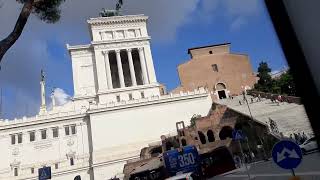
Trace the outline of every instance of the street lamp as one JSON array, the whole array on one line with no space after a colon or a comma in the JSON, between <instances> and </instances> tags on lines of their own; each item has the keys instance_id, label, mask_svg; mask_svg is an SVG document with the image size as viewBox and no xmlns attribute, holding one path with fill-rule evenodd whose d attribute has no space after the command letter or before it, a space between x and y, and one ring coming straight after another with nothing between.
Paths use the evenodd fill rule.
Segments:
<instances>
[{"instance_id":1,"label":"street lamp","mask_svg":"<svg viewBox=\"0 0 320 180\"><path fill-rule=\"evenodd\" d=\"M252 122L254 120L252 115L250 107L248 102L244 91L243 91L242 95L243 93L243 98L245 101L247 105L250 115ZM262 146L263 151L265 159L267 159L266 153L263 142L262 141L259 135L257 135Z\"/></svg>"}]
</instances>

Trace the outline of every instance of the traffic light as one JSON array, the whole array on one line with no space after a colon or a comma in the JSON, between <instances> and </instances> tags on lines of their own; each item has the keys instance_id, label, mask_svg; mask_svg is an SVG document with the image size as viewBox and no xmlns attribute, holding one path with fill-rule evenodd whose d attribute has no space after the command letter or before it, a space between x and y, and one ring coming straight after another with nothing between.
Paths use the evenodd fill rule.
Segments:
<instances>
[{"instance_id":1,"label":"traffic light","mask_svg":"<svg viewBox=\"0 0 320 180\"><path fill-rule=\"evenodd\" d=\"M81 180L81 177L82 176L78 175L73 179L76 180Z\"/></svg>"}]
</instances>

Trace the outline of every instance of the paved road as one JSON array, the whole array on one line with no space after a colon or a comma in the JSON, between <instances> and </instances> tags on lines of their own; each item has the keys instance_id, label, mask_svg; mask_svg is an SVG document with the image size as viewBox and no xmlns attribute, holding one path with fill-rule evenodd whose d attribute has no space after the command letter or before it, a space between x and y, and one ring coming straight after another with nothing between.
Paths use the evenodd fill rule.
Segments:
<instances>
[{"instance_id":1,"label":"paved road","mask_svg":"<svg viewBox=\"0 0 320 180\"><path fill-rule=\"evenodd\" d=\"M279 168L272 160L267 162L259 162L255 164L251 164L248 166L251 179L258 180L288 180L292 176L290 170L287 170ZM306 180L320 180L320 153L318 152L303 156L302 162L299 166L295 171L296 175L301 177L301 179ZM247 174L245 168L241 168L229 174L222 176L212 178L212 180L245 180L249 179Z\"/></svg>"}]
</instances>

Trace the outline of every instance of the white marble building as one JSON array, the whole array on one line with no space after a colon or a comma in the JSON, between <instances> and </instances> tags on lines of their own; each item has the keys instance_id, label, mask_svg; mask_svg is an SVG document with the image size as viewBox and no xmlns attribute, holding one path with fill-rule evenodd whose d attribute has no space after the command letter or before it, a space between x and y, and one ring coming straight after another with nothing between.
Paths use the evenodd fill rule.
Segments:
<instances>
[{"instance_id":1,"label":"white marble building","mask_svg":"<svg viewBox=\"0 0 320 180\"><path fill-rule=\"evenodd\" d=\"M52 172L52 179L73 179L76 175L80 175L82 179L100 180L107 179L116 175L120 176L124 165L126 161L138 158L141 148L160 140L160 135L167 134L175 131L175 122L183 120L186 124L194 114L206 115L211 107L211 97L203 87L190 92L181 92L177 94L160 95L159 84L156 78L150 46L150 38L146 28L148 17L141 15L133 15L131 16L121 16L92 18L88 20L89 28L92 41L88 45L67 46L71 56L74 86L74 95L73 100L61 106L56 106L53 99L53 109L47 110L44 100L44 80L41 81L42 99L39 115L32 117L25 117L21 119L7 120L0 120L0 179L38 179L38 168L45 166L51 166Z\"/></svg>"}]
</instances>

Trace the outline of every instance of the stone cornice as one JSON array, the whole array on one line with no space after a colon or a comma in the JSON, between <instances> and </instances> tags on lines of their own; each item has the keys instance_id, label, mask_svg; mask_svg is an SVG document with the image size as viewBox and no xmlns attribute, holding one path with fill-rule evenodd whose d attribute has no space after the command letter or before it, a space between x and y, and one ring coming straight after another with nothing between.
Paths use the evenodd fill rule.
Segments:
<instances>
[{"instance_id":1,"label":"stone cornice","mask_svg":"<svg viewBox=\"0 0 320 180\"><path fill-rule=\"evenodd\" d=\"M123 102L111 103L107 104L103 104L91 105L88 111L86 112L89 114L97 113L109 111L113 111L123 109L132 108L141 106L145 106L149 105L166 103L176 101L180 101L199 98L205 98L211 95L208 92L204 90L200 90L200 91L189 92L185 93L181 92L181 94L173 94L162 96L158 96L141 99L139 99Z\"/></svg>"},{"instance_id":2,"label":"stone cornice","mask_svg":"<svg viewBox=\"0 0 320 180\"><path fill-rule=\"evenodd\" d=\"M91 44L83 45L79 45L71 46L68 44L66 45L70 55L75 56L88 56L92 55L92 46ZM71 59L72 61L72 58Z\"/></svg>"},{"instance_id":3,"label":"stone cornice","mask_svg":"<svg viewBox=\"0 0 320 180\"><path fill-rule=\"evenodd\" d=\"M148 18L147 16L141 15L128 15L124 16L119 16L105 17L91 18L88 20L86 21L92 26L111 25L122 24L133 23L146 22Z\"/></svg>"},{"instance_id":4,"label":"stone cornice","mask_svg":"<svg viewBox=\"0 0 320 180\"><path fill-rule=\"evenodd\" d=\"M72 50L87 49L89 49L91 46L91 44L79 45L74 45L72 46L68 44L66 44L66 46L69 51Z\"/></svg>"},{"instance_id":5,"label":"stone cornice","mask_svg":"<svg viewBox=\"0 0 320 180\"><path fill-rule=\"evenodd\" d=\"M67 120L72 120L77 118L81 118L87 115L86 113L75 113L73 114L68 114L64 116L60 116L56 117L52 115L48 115L47 118L35 118L35 120L28 120L16 122L15 121L11 122L2 122L4 123L0 125L0 130L4 131L5 130L9 130L15 128L19 128L29 126L33 126L37 125L46 124L54 122L62 121Z\"/></svg>"},{"instance_id":6,"label":"stone cornice","mask_svg":"<svg viewBox=\"0 0 320 180\"><path fill-rule=\"evenodd\" d=\"M92 44L95 50L104 49L123 49L140 46L148 45L150 44L149 41L150 37L145 37L147 38L140 38L127 40L117 41L110 41L96 42L92 42Z\"/></svg>"},{"instance_id":7,"label":"stone cornice","mask_svg":"<svg viewBox=\"0 0 320 180\"><path fill-rule=\"evenodd\" d=\"M104 91L101 91L96 94L101 95L111 93L117 93L115 92L119 93L129 91L139 90L140 88L140 90L144 89L153 88L159 87L161 86L157 83L153 84L142 85L134 86L122 88L117 88Z\"/></svg>"}]
</instances>

